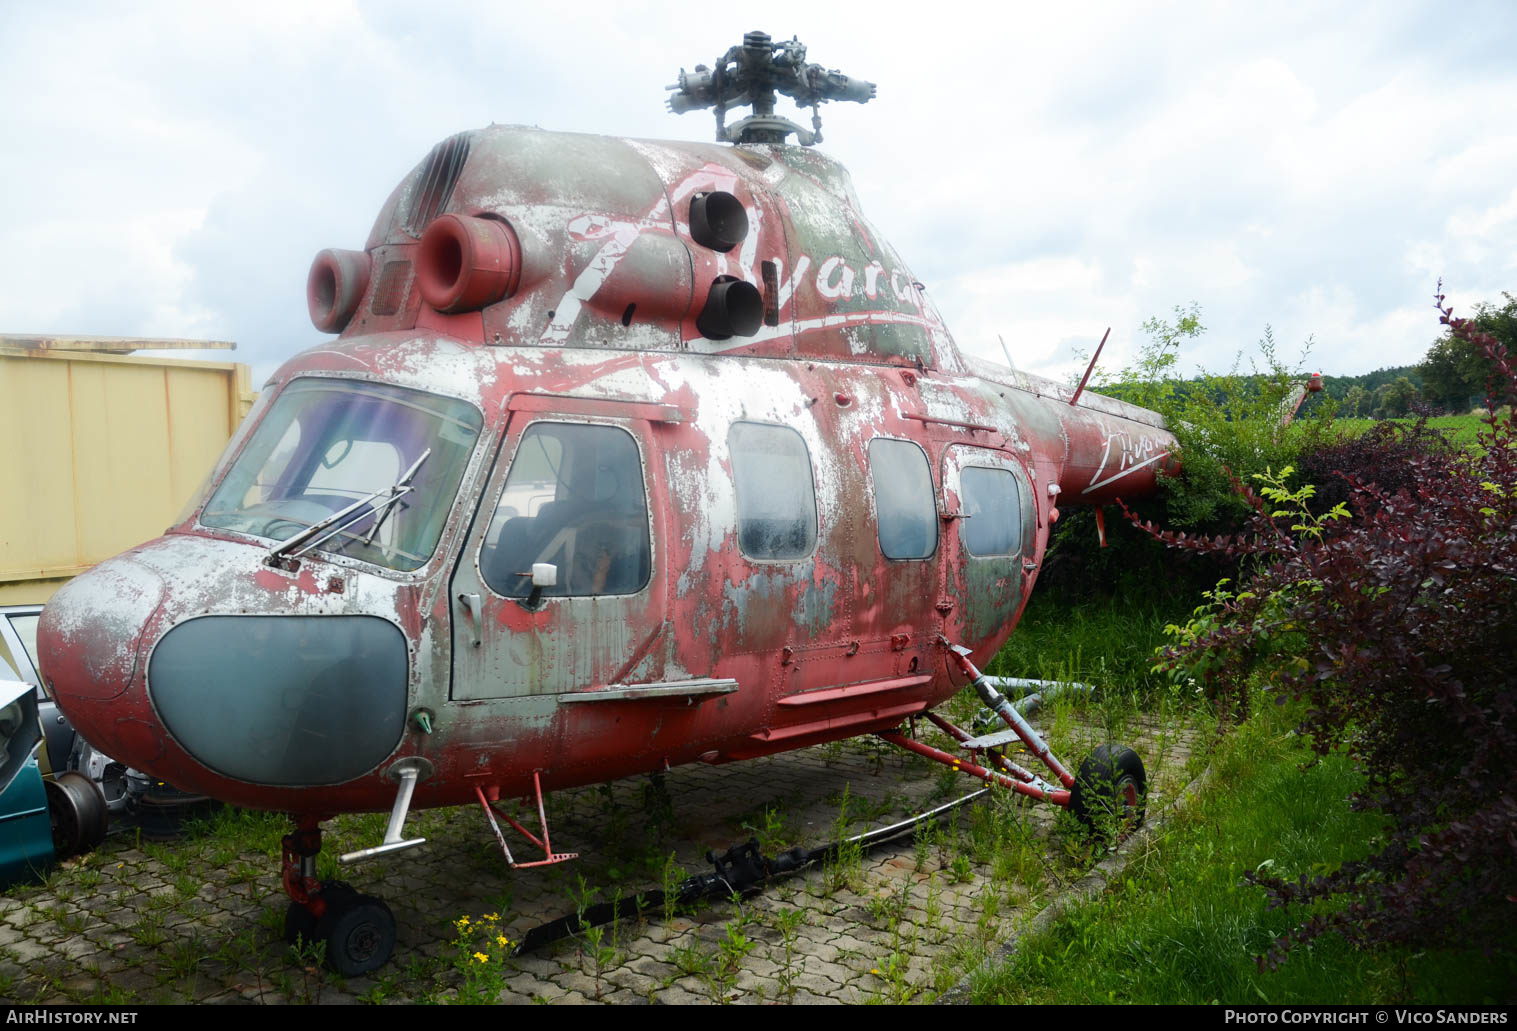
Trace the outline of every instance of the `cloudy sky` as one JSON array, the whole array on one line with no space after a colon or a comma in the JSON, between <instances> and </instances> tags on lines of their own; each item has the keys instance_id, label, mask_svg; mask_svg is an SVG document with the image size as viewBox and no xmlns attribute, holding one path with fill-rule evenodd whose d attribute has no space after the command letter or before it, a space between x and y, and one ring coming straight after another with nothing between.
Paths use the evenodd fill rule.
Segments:
<instances>
[{"instance_id":1,"label":"cloudy sky","mask_svg":"<svg viewBox=\"0 0 1517 1031\"><path fill-rule=\"evenodd\" d=\"M1184 367L1226 368L1270 327L1287 360L1315 341L1306 365L1344 375L1418 360L1438 331L1430 300L1440 275L1461 310L1517 286L1517 3L1086 3L1078 4L857 3L728 4L447 2L0 3L0 331L232 338L260 381L288 356L320 340L305 314L304 281L312 256L323 247L360 248L387 193L442 137L494 121L592 133L707 140L710 113L667 114L663 88L682 66L711 62L749 28L806 41L812 60L879 84L875 102L824 107L826 149L850 167L865 210L923 281L965 350L1000 359L1000 334L1020 367L1059 375L1111 325L1108 366L1133 353L1144 319L1198 302L1208 333L1183 353Z\"/></svg>"}]
</instances>

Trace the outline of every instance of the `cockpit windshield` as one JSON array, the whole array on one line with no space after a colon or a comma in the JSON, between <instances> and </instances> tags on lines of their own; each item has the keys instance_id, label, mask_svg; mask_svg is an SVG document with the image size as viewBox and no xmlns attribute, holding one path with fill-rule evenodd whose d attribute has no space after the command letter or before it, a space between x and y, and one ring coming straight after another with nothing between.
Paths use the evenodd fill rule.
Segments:
<instances>
[{"instance_id":1,"label":"cockpit windshield","mask_svg":"<svg viewBox=\"0 0 1517 1031\"><path fill-rule=\"evenodd\" d=\"M351 512L334 524L340 528L317 541L316 550L341 554L405 572L422 566L433 553L483 422L477 410L466 402L399 387L344 380L302 379L292 382L276 400L200 516L200 524L283 541L374 495L383 496L411 470L410 490L391 506L372 503L367 511Z\"/></svg>"}]
</instances>

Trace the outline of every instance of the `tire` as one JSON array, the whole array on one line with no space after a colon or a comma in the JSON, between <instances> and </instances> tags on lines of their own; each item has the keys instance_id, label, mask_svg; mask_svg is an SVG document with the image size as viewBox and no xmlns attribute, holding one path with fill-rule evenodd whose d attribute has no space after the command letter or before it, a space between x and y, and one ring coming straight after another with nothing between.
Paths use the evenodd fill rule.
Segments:
<instances>
[{"instance_id":1,"label":"tire","mask_svg":"<svg viewBox=\"0 0 1517 1031\"><path fill-rule=\"evenodd\" d=\"M297 941L307 948L317 940L318 918L303 904L291 900L287 907L284 924L284 940L291 945L297 945ZM321 893L329 908L357 894L349 884L339 881L323 882Z\"/></svg>"},{"instance_id":2,"label":"tire","mask_svg":"<svg viewBox=\"0 0 1517 1031\"><path fill-rule=\"evenodd\" d=\"M318 921L306 906L291 899L288 904L285 916L283 932L285 942L298 948L308 948L316 939L315 934Z\"/></svg>"},{"instance_id":3,"label":"tire","mask_svg":"<svg viewBox=\"0 0 1517 1031\"><path fill-rule=\"evenodd\" d=\"M380 898L364 894L355 894L332 902L316 929L316 938L326 942L325 961L332 970L344 977L354 977L369 973L383 966L393 953L396 940L396 924L390 909Z\"/></svg>"},{"instance_id":4,"label":"tire","mask_svg":"<svg viewBox=\"0 0 1517 1031\"><path fill-rule=\"evenodd\" d=\"M1101 837L1124 836L1143 824L1146 804L1146 773L1140 757L1129 747L1107 744L1097 748L1081 765L1071 792L1069 809L1092 833Z\"/></svg>"},{"instance_id":5,"label":"tire","mask_svg":"<svg viewBox=\"0 0 1517 1031\"><path fill-rule=\"evenodd\" d=\"M108 824L108 810L105 798L98 784L78 771L68 771L45 784L55 852L61 858L90 851L104 840Z\"/></svg>"}]
</instances>

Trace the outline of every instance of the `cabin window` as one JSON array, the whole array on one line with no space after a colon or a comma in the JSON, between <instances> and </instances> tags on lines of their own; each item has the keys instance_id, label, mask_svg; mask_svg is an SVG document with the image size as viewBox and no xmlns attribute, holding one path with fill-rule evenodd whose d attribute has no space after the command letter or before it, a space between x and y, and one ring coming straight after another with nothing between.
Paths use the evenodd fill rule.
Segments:
<instances>
[{"instance_id":1,"label":"cabin window","mask_svg":"<svg viewBox=\"0 0 1517 1031\"><path fill-rule=\"evenodd\" d=\"M320 523L327 524L316 536L315 548L403 571L420 568L435 550L483 423L477 409L464 401L388 385L333 379L297 378L280 393L202 512L199 523L279 541Z\"/></svg>"},{"instance_id":2,"label":"cabin window","mask_svg":"<svg viewBox=\"0 0 1517 1031\"><path fill-rule=\"evenodd\" d=\"M522 435L479 558L484 581L502 597L525 598L532 592L532 565L543 562L557 566L557 584L543 589L544 597L624 595L639 593L649 582L651 550L643 471L637 445L629 433L613 426L540 422L530 425Z\"/></svg>"},{"instance_id":3,"label":"cabin window","mask_svg":"<svg viewBox=\"0 0 1517 1031\"><path fill-rule=\"evenodd\" d=\"M739 547L745 556L754 559L779 560L805 558L814 548L817 531L816 496L808 450L801 435L789 427L752 423L735 423L728 439L737 498Z\"/></svg>"},{"instance_id":4,"label":"cabin window","mask_svg":"<svg viewBox=\"0 0 1517 1031\"><path fill-rule=\"evenodd\" d=\"M981 467L965 467L960 474L960 490L963 518L959 524L965 548L973 556L982 557L1011 555L1021 550L1021 511L1018 482L1009 470Z\"/></svg>"},{"instance_id":5,"label":"cabin window","mask_svg":"<svg viewBox=\"0 0 1517 1031\"><path fill-rule=\"evenodd\" d=\"M931 474L926 454L918 445L909 441L877 437L869 444L869 460L877 518L877 534L882 553L889 559L922 559L930 557L937 547L937 514Z\"/></svg>"}]
</instances>

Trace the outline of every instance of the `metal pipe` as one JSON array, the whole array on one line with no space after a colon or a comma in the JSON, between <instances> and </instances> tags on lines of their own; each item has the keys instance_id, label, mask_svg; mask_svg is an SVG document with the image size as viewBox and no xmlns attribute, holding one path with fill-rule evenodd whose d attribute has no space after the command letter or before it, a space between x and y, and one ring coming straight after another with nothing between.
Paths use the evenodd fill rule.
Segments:
<instances>
[{"instance_id":1,"label":"metal pipe","mask_svg":"<svg viewBox=\"0 0 1517 1031\"><path fill-rule=\"evenodd\" d=\"M1052 753L1050 748L1023 717L970 661L968 650L960 646L950 645L950 653L964 674L971 678L971 685L986 705L998 713L1006 724L1013 729L1022 741L1058 778L1065 788L1073 788L1075 778Z\"/></svg>"},{"instance_id":2,"label":"metal pipe","mask_svg":"<svg viewBox=\"0 0 1517 1031\"><path fill-rule=\"evenodd\" d=\"M999 690L1014 692L1013 697L1020 697L1032 691L1038 692L1045 700L1067 692L1071 692L1090 695L1096 690L1093 685L1074 682L1002 677L984 675L985 682Z\"/></svg>"},{"instance_id":3,"label":"metal pipe","mask_svg":"<svg viewBox=\"0 0 1517 1031\"><path fill-rule=\"evenodd\" d=\"M988 769L892 731L879 734L882 739L987 782L997 784L1033 798L1066 807L1069 803L1070 791L1058 789L1049 790L1015 780L1011 777Z\"/></svg>"}]
</instances>

